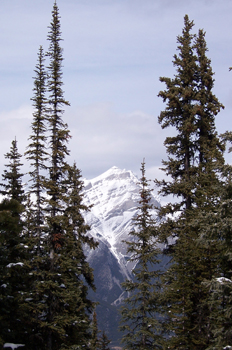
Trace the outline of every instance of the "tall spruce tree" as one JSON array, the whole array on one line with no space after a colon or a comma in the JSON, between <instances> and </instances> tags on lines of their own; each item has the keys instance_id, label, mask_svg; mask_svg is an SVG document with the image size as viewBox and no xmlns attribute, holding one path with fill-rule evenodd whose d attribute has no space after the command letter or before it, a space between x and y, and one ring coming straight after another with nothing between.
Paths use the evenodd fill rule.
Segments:
<instances>
[{"instance_id":1,"label":"tall spruce tree","mask_svg":"<svg viewBox=\"0 0 232 350\"><path fill-rule=\"evenodd\" d=\"M165 83L167 88L165 91L160 91L158 96L162 97L163 101L168 103L166 109L160 113L158 120L164 129L170 126L175 127L177 131L177 135L172 137L167 137L165 141L166 150L168 154L168 161L162 161L167 175L171 176L173 180L169 182L165 181L161 183L163 195L167 195L172 194L181 200L175 207L173 204L173 210L190 209L193 199L193 195L192 190L194 186L192 182L192 175L194 172L193 163L195 148L194 136L196 132L195 118L196 84L196 75L197 71L196 60L197 59L193 49L193 40L195 37L191 32L194 22L189 20L188 16L184 17L184 28L181 36L177 36L179 55L175 54L173 63L176 68L177 73L173 79L161 77L160 81Z\"/></svg>"},{"instance_id":2,"label":"tall spruce tree","mask_svg":"<svg viewBox=\"0 0 232 350\"><path fill-rule=\"evenodd\" d=\"M28 251L27 262L27 274L25 274L25 280L27 280L28 289L21 299L20 309L23 316L23 322L27 329L28 336L25 341L28 347L34 348L35 350L40 349L42 342L42 333L40 329L40 325L41 309L40 304L43 300L42 293L39 293L40 289L40 284L44 277L41 272L46 268L46 258L47 252L44 245L47 232L45 224L45 212L44 208L45 196L45 190L44 185L46 172L47 168L46 163L48 156L46 149L46 130L47 132L46 119L47 102L46 95L46 78L47 76L44 65L45 59L42 46L39 46L38 59L35 69L34 86L33 90L34 92L32 99L34 109L33 116L33 120L31 125L32 129L32 133L29 138L29 144L25 153L32 169L29 173L31 185L29 189L28 198L25 215L24 235L27 240Z\"/></svg>"},{"instance_id":3,"label":"tall spruce tree","mask_svg":"<svg viewBox=\"0 0 232 350\"><path fill-rule=\"evenodd\" d=\"M47 76L44 65L45 58L44 57L43 47L40 45L38 56L38 62L35 68L34 89L34 95L32 99L34 109L32 127L32 134L29 138L30 142L25 153L33 170L30 173L32 185L31 184L30 194L35 194L36 200L35 208L34 209L35 213L34 217L35 221L34 223L37 237L41 237L41 226L44 221L43 203L44 201L44 176L43 174L46 169L46 160L49 158L46 150L46 133L47 129L46 122L46 110L47 106L46 91L46 76Z\"/></svg>"},{"instance_id":4,"label":"tall spruce tree","mask_svg":"<svg viewBox=\"0 0 232 350\"><path fill-rule=\"evenodd\" d=\"M211 66L211 60L206 55L208 50L205 39L205 33L203 30L199 30L198 35L195 40L195 48L197 55L197 84L196 107L196 123L197 131L195 156L197 156L196 163L197 170L196 174L195 204L202 210L202 206L211 206L213 199L216 201L220 195L220 182L218 179L220 176L220 172L224 163L224 159L223 154L225 150L225 143L219 139L216 131L215 122L215 117L220 111L224 107L213 93L214 82L213 73Z\"/></svg>"},{"instance_id":5,"label":"tall spruce tree","mask_svg":"<svg viewBox=\"0 0 232 350\"><path fill-rule=\"evenodd\" d=\"M44 278L43 270L46 269L47 252L45 246L45 237L47 233L45 222L45 212L44 208L45 194L44 182L47 168L46 163L48 156L46 149L46 130L47 132L46 119L47 102L46 95L46 78L47 76L44 65L45 58L42 46L40 46L38 54L38 60L35 68L34 87L34 95L32 99L34 109L33 116L33 120L31 125L32 129L32 133L29 138L29 144L25 153L27 159L30 163L31 171L29 172L31 185L28 192L28 198L26 206L26 211L24 217L24 236L27 241L28 250L27 260L25 264L27 271L24 278L28 287L26 292L21 296L20 309L22 316L22 320L27 330L28 335L24 341L27 347L37 350L43 348L42 335L40 324L41 312L41 304L43 301L43 296L40 285Z\"/></svg>"},{"instance_id":6,"label":"tall spruce tree","mask_svg":"<svg viewBox=\"0 0 232 350\"><path fill-rule=\"evenodd\" d=\"M198 36L190 34L194 24L186 15L184 19L184 28L181 36L177 36L179 55L174 55L173 63L176 68L177 73L173 79L167 78L160 78L161 81L166 83L167 89L158 93L168 105L158 118L163 128L171 126L176 128L177 136L166 138L165 143L168 156L168 160L163 162L164 170L171 180L156 181L160 189L160 194L165 196L171 194L179 200L163 207L160 212L160 217L163 218L168 215L159 227L160 235L167 242L172 236L176 244L170 245L167 250L172 258L172 264L164 276L163 309L166 315L164 330L168 335L166 342L169 349L206 349L210 336L210 312L207 301L208 291L202 283L206 278L210 279L217 268L217 247L213 243L206 248L197 244L200 229L193 221L204 208L210 209L217 201L219 197L218 187L220 187L219 172L220 167L223 163L223 144L219 139L215 130L214 118L223 106L219 102L212 92L214 81L210 61L206 56L207 50L203 31L199 31Z\"/></svg>"},{"instance_id":7,"label":"tall spruce tree","mask_svg":"<svg viewBox=\"0 0 232 350\"><path fill-rule=\"evenodd\" d=\"M55 1L53 8L52 15L52 21L49 28L48 40L50 45L47 54L50 60L50 64L48 66L48 91L49 95L48 100L48 120L50 136L50 146L51 150L50 159L50 168L49 166L50 178L46 185L46 189L49 196L48 204L50 233L51 249L51 266L54 253L57 244L59 247L62 234L61 224L60 220L62 216L63 198L64 200L65 189L63 186L63 180L68 167L66 160L66 156L70 154L67 146L70 136L68 129L62 118L64 105L65 106L69 105L69 102L64 99L64 92L62 88L63 84L62 77L62 65L63 59L62 54L63 50L60 45L61 40L60 21L58 8Z\"/></svg>"},{"instance_id":8,"label":"tall spruce tree","mask_svg":"<svg viewBox=\"0 0 232 350\"><path fill-rule=\"evenodd\" d=\"M0 337L3 342L18 342L22 340L25 332L24 326L22 323L22 318L19 309L20 301L20 297L26 290L26 286L24 278L25 272L24 261L26 253L25 240L23 233L23 222L22 217L24 209L24 202L25 198L22 183L23 174L19 171L22 165L21 160L21 156L18 151L17 142L15 138L12 142L11 150L4 156L10 162L7 164L2 177L4 181L2 184L3 190L0 191L5 197L0 204L0 234L1 238L0 243L0 305L1 312L0 321Z\"/></svg>"},{"instance_id":9,"label":"tall spruce tree","mask_svg":"<svg viewBox=\"0 0 232 350\"><path fill-rule=\"evenodd\" d=\"M61 38L60 25L60 19L56 2L55 1L52 13L52 21L49 28L48 40L50 44L47 56L49 57L47 89L49 95L47 100L46 113L48 128L48 138L50 149L47 168L50 175L43 180L42 176L38 177L38 170L43 169L46 156L43 146L44 140L44 121L45 107L43 57L41 48L39 55L39 62L36 69L35 94L33 101L36 110L34 115L35 119L33 126L33 135L28 154L33 163L34 170L33 175L34 185L33 189L37 196L37 203L36 212L41 208L38 225L45 220L39 231L34 229L33 224L27 226L27 230L31 233L31 242L38 242L33 246L40 246L37 250L30 250L32 255L30 261L32 268L30 273L31 279L31 288L27 300L27 304L23 305L25 315L31 309L32 315L28 325L30 335L26 343L28 347L38 350L43 349L54 350L59 349L88 348L91 337L90 322L90 316L93 310L94 304L88 297L88 288L94 288L93 274L87 262L82 245L87 244L91 249L97 245L87 235L89 228L85 223L82 215L89 208L82 203L83 197L81 193L83 189L80 172L74 164L73 168L67 164L66 157L69 153L67 144L70 137L68 129L62 118L65 106L69 104L64 98L62 76L62 49L60 45ZM43 184L46 198L43 205L42 198ZM33 211L28 211L29 217L34 215Z\"/></svg>"},{"instance_id":10,"label":"tall spruce tree","mask_svg":"<svg viewBox=\"0 0 232 350\"><path fill-rule=\"evenodd\" d=\"M132 280L125 281L122 285L125 290L129 295L124 301L121 311L122 324L121 329L123 333L122 341L125 349L160 349L161 345L160 326L156 316L159 312L160 272L157 268L159 261L158 255L161 253L157 245L157 232L155 228L155 223L151 211L153 207L151 200L151 192L145 174L145 163L143 162L141 168L142 175L140 181L141 188L140 191L140 199L138 209L138 213L133 221L134 226L132 230L129 234L132 238L131 242L127 242L130 261L136 263L136 267L132 270Z\"/></svg>"},{"instance_id":11,"label":"tall spruce tree","mask_svg":"<svg viewBox=\"0 0 232 350\"><path fill-rule=\"evenodd\" d=\"M57 324L57 318L61 316L61 311L59 307L62 296L60 292L60 285L55 277L59 272L58 257L62 254L61 249L64 244L65 240L64 197L66 191L63 182L67 168L66 157L69 153L67 147L67 143L70 136L66 124L62 121L63 107L69 104L64 98L62 75L62 64L63 60L62 53L62 49L60 45L61 39L59 10L55 1L53 7L52 16L52 20L50 24L48 37L49 45L49 49L47 53L50 63L48 66L48 127L50 135L50 153L49 178L46 182L46 191L48 196L47 205L47 214L46 218L48 228L47 247L49 247L49 257L48 266L49 280L47 302L48 307L47 316L47 328L46 347L49 349L59 348L60 340L65 334L62 327L58 326L54 329L54 324Z\"/></svg>"}]
</instances>

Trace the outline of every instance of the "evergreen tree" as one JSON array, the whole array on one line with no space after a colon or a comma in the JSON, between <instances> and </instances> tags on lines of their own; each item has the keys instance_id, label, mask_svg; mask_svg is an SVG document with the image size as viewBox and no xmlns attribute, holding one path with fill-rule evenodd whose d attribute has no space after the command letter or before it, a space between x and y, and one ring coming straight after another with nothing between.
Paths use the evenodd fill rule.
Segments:
<instances>
[{"instance_id":1,"label":"evergreen tree","mask_svg":"<svg viewBox=\"0 0 232 350\"><path fill-rule=\"evenodd\" d=\"M24 272L23 260L25 252L24 241L21 235L22 229L22 224L19 218L23 211L23 207L16 200L10 199L4 199L0 204L0 232L1 236L0 249L0 281L1 285L0 290L0 307L1 311L0 320L0 337L4 342L15 342L22 341L24 333L24 329L20 312L19 311L19 305L20 293L24 293L25 289Z\"/></svg>"},{"instance_id":2,"label":"evergreen tree","mask_svg":"<svg viewBox=\"0 0 232 350\"><path fill-rule=\"evenodd\" d=\"M31 255L30 264L32 268L31 274L31 287L29 293L26 294L27 303L22 304L22 310L24 315L31 314L30 319L24 321L30 331L30 335L26 342L27 346L32 347L37 350L41 350L50 346L50 336L52 340L52 349L79 348L88 348L91 338L91 322L90 317L93 311L94 304L88 297L88 292L89 288L94 288L93 273L87 261L83 249L85 243L91 248L97 246L92 239L87 237L89 226L85 224L83 217L83 212L90 209L82 203L83 198L83 183L81 180L80 172L75 165L67 171L63 184L66 190L66 196L64 196L64 211L60 219L63 231L62 241L58 240L54 252L54 262L51 270L50 245L50 238L45 232L40 239L40 244L39 255L31 250Z\"/></svg>"},{"instance_id":3,"label":"evergreen tree","mask_svg":"<svg viewBox=\"0 0 232 350\"><path fill-rule=\"evenodd\" d=\"M46 140L45 134L47 129L45 124L46 118L46 104L47 102L45 94L46 94L46 74L44 66L44 62L45 60L42 46L40 46L38 56L38 62L35 69L34 88L34 95L32 99L34 109L32 127L32 134L29 139L30 143L27 148L27 152L25 154L30 162L33 169L30 173L32 184L30 192L31 193L35 194L36 198L34 223L37 236L40 237L41 235L41 226L44 221L43 204L44 200L43 196L44 188L44 176L42 172L47 169L45 163L48 157L45 144Z\"/></svg>"},{"instance_id":4,"label":"evergreen tree","mask_svg":"<svg viewBox=\"0 0 232 350\"><path fill-rule=\"evenodd\" d=\"M110 350L109 346L110 342L110 341L107 337L104 331L102 332L98 330L97 315L95 310L94 309L92 322L91 326L92 330L92 335L90 345L90 350ZM100 335L99 337L99 333L103 333Z\"/></svg>"},{"instance_id":5,"label":"evergreen tree","mask_svg":"<svg viewBox=\"0 0 232 350\"><path fill-rule=\"evenodd\" d=\"M214 82L210 59L208 59L206 55L208 50L206 44L205 37L205 33L203 30L199 30L198 35L195 41L195 47L197 54L197 83L196 110L196 124L197 128L196 147L195 154L198 158L196 163L197 169L195 195L196 193L196 199L195 201L198 207L202 208L204 206L212 205L213 199L217 201L219 195L220 197L220 188L221 184L218 179L220 175L221 168L224 163L224 159L223 155L225 148L224 142L220 141L216 131L215 122L215 117L220 111L224 107L213 93Z\"/></svg>"},{"instance_id":6,"label":"evergreen tree","mask_svg":"<svg viewBox=\"0 0 232 350\"><path fill-rule=\"evenodd\" d=\"M26 326L29 335L25 341L28 346L35 349L41 349L42 339L42 335L39 324L40 316L40 304L43 300L42 294L39 293L40 282L44 279L42 272L45 267L46 257L47 253L44 244L45 232L46 234L44 211L44 185L46 170L46 161L48 157L46 150L46 130L47 132L46 121L47 102L46 95L46 78L47 76L44 65L45 58L42 46L40 46L38 54L38 61L35 68L34 87L34 95L32 99L34 109L32 126L32 133L29 139L29 145L25 154L30 163L32 169L29 173L31 177L31 185L29 189L28 201L26 207L24 233L27 240L28 249L27 264L27 273L25 279L29 287L27 291L21 299L20 309L23 316L23 321ZM33 197L33 203L31 200Z\"/></svg>"},{"instance_id":7,"label":"evergreen tree","mask_svg":"<svg viewBox=\"0 0 232 350\"><path fill-rule=\"evenodd\" d=\"M99 244L93 240L93 238L88 236L88 232L90 231L90 227L87 223L86 225L83 215L84 212L88 212L91 208L83 203L83 193L84 187L83 182L81 178L81 174L80 170L76 166L75 162L74 165L68 169L67 175L67 179L64 183L67 193L66 203L65 216L68 220L68 230L69 230L76 235L78 241L80 254L81 258L81 265L79 266L81 275L84 277L86 283L90 288L95 289L94 282L93 271L86 259L86 257L83 248L89 246L87 247L91 249L95 249ZM93 303L90 302L91 309L93 307Z\"/></svg>"},{"instance_id":8,"label":"evergreen tree","mask_svg":"<svg viewBox=\"0 0 232 350\"><path fill-rule=\"evenodd\" d=\"M47 89L49 93L46 110L45 87L45 76L43 68L43 54L41 48L39 54L39 62L36 68L34 107L35 107L32 142L29 146L28 154L34 168L32 173L34 185L31 189L36 193L37 201L35 212L27 210L28 220L26 228L30 237L30 266L31 286L30 291L27 295L27 303L21 304L25 315L31 310L32 315L28 325L30 335L27 341L27 346L37 350L43 349L54 350L59 349L88 348L91 337L90 318L94 305L88 297L88 289L94 287L92 270L87 263L83 248L84 243L93 249L97 244L87 236L89 226L84 223L83 214L89 208L82 203L82 193L83 187L80 172L74 164L73 168L67 164L66 157L69 153L67 143L70 137L67 125L62 121L63 109L69 103L64 99L62 87L62 50L60 46L61 36L58 8L55 1L53 8L51 22L48 38L50 45L47 55L49 59ZM48 125L50 152L48 159L49 178L43 179L40 172L44 167L46 156L44 149L45 133L44 119L45 111ZM38 231L31 221L35 215L37 221ZM44 187L46 200L41 200Z\"/></svg>"},{"instance_id":9,"label":"evergreen tree","mask_svg":"<svg viewBox=\"0 0 232 350\"><path fill-rule=\"evenodd\" d=\"M133 221L134 225L134 229L128 234L133 237L131 242L127 242L128 248L128 253L130 253L130 261L136 262L136 266L132 272L133 279L125 281L122 285L128 295L124 302L121 312L122 322L121 330L123 333L122 341L125 345L125 349L161 349L160 326L156 317L159 312L160 272L157 268L159 261L158 256L161 252L157 247L157 233L151 211L153 208L151 201L151 191L149 188L148 182L145 176L145 163L143 162L141 168L142 175L140 181L141 186L138 213Z\"/></svg>"},{"instance_id":10,"label":"evergreen tree","mask_svg":"<svg viewBox=\"0 0 232 350\"><path fill-rule=\"evenodd\" d=\"M64 217L64 202L66 189L63 185L63 181L68 167L65 159L69 152L67 148L67 143L70 136L66 124L62 121L63 107L69 103L64 99L62 87L62 63L63 59L60 44L61 39L59 11L56 2L53 4L52 19L49 29L48 40L50 45L47 55L50 59L50 63L48 67L48 127L50 135L50 168L49 166L50 178L46 182L46 191L48 196L47 205L47 216L46 216L48 235L46 244L49 250L48 269L47 273L49 275L47 288L48 292L47 297L47 303L48 307L47 314L47 326L46 347L49 349L59 348L60 338L65 337L64 327L58 327L54 328L54 324L57 324L57 317L61 315L61 311L58 306L60 303L60 296L62 299L62 294L59 286L63 284L58 282L56 277L60 270L58 261L63 252L61 250L65 243L65 227L66 221Z\"/></svg>"},{"instance_id":11,"label":"evergreen tree","mask_svg":"<svg viewBox=\"0 0 232 350\"><path fill-rule=\"evenodd\" d=\"M22 157L18 150L16 138L12 141L12 145L9 152L5 154L5 158L9 160L9 163L5 165L6 167L2 176L2 177L4 181L1 185L4 189L0 191L0 193L7 196L7 198L16 200L20 203L23 203L25 199L25 196L22 184L22 179L23 175L24 174L20 173L20 169L23 164L20 162Z\"/></svg>"},{"instance_id":12,"label":"evergreen tree","mask_svg":"<svg viewBox=\"0 0 232 350\"><path fill-rule=\"evenodd\" d=\"M164 324L164 331L170 336L166 338L168 349L205 349L210 339L210 310L208 306L208 291L202 282L211 278L217 269L217 260L218 252L217 247L212 241L209 247L197 245L200 228L196 223L196 219L202 210L209 210L218 202L220 194L218 190L220 186L220 168L223 163L223 157L224 145L219 140L215 129L214 118L223 106L219 102L212 91L214 81L210 61L206 56L207 50L203 31L199 31L198 36L190 34L194 23L186 15L184 19L184 28L181 36L177 36L179 55L174 55L174 66L178 69L174 79L166 78L160 78L161 82L166 82L167 90L158 93L168 105L160 115L159 120L163 128L171 126L177 130L177 136L166 138L165 143L168 155L168 160L163 162L164 170L171 180L155 181L160 187L160 194L165 196L171 194L178 198L176 202L168 204L161 209L160 216L163 220L159 228L161 237L167 244L172 236L172 244L167 246L167 251L172 258L172 263L164 277L163 307L166 317Z\"/></svg>"},{"instance_id":13,"label":"evergreen tree","mask_svg":"<svg viewBox=\"0 0 232 350\"><path fill-rule=\"evenodd\" d=\"M99 345L98 332L99 334L97 319L97 315L95 309L93 313L93 318L91 327L92 329L92 333L90 349L93 350L97 350L99 349Z\"/></svg>"},{"instance_id":14,"label":"evergreen tree","mask_svg":"<svg viewBox=\"0 0 232 350\"><path fill-rule=\"evenodd\" d=\"M63 59L62 54L63 50L60 46L61 37L60 26L60 20L58 8L55 1L53 8L52 17L52 21L49 28L48 40L50 44L47 55L50 59L50 63L48 67L48 90L49 96L48 101L49 105L48 112L48 119L50 135L51 158L50 175L50 182L48 186L50 196L51 196L53 204L52 203L53 215L59 212L59 182L67 169L67 164L65 159L69 152L67 148L67 143L70 137L69 131L66 124L62 121L63 107L70 104L64 98L64 93L62 89L63 82L62 81L62 63Z\"/></svg>"},{"instance_id":15,"label":"evergreen tree","mask_svg":"<svg viewBox=\"0 0 232 350\"><path fill-rule=\"evenodd\" d=\"M47 253L44 245L45 233L47 233L45 226L44 200L44 185L46 170L46 161L48 156L46 150L46 106L47 102L46 97L46 74L44 66L45 59L42 46L40 46L38 54L38 61L35 68L34 86L33 90L35 95L32 98L34 110L33 115L33 120L31 125L32 129L32 133L29 139L29 145L25 154L30 163L32 170L29 172L31 185L29 189L26 206L26 210L24 214L24 228L23 233L27 246L27 255L24 262L25 270L24 280L27 285L27 289L20 298L20 309L22 321L27 331L27 337L23 340L27 346L36 350L41 348L42 340L41 330L39 326L40 308L40 303L43 302L43 297L39 292L39 285L45 276L42 272L46 266L46 257Z\"/></svg>"},{"instance_id":16,"label":"evergreen tree","mask_svg":"<svg viewBox=\"0 0 232 350\"><path fill-rule=\"evenodd\" d=\"M232 324L231 320L232 310L232 247L231 243L232 223L232 208L231 204L232 192L232 169L230 165L224 165L222 169L223 184L219 187L220 193L220 199L217 204L208 211L204 210L199 215L196 224L200 229L199 243L205 247L211 246L213 241L217 248L218 252L217 261L217 271L211 278L204 281L204 286L207 287L209 295L208 303L210 310L210 329L212 336L207 350L224 349L232 344ZM231 133L227 132L223 135L223 140L231 142Z\"/></svg>"},{"instance_id":17,"label":"evergreen tree","mask_svg":"<svg viewBox=\"0 0 232 350\"><path fill-rule=\"evenodd\" d=\"M170 126L175 127L177 131L177 135L172 137L167 137L165 141L166 150L168 154L168 161L162 161L167 175L171 176L173 180L169 182L165 181L158 184L162 187L162 194L167 195L172 194L176 196L180 199L179 203L173 206L172 210L190 209L193 199L193 195L192 190L195 186L192 180L192 176L194 173L193 163L195 148L194 136L196 133L195 112L196 90L196 75L197 71L196 60L197 59L193 49L193 40L195 36L191 34L193 23L186 14L184 21L184 28L181 36L177 37L179 56L175 54L173 63L176 68L177 73L173 79L163 77L159 78L161 82L165 82L167 90L159 92L159 95L167 105L166 109L160 113L158 120L164 129Z\"/></svg>"},{"instance_id":18,"label":"evergreen tree","mask_svg":"<svg viewBox=\"0 0 232 350\"><path fill-rule=\"evenodd\" d=\"M39 349L42 342L41 337L41 333L39 325L39 307L42 297L38 295L40 281L43 280L41 272L44 268L43 264L46 260L46 249L44 249L44 239L46 230L45 225L44 200L44 186L46 166L46 161L48 157L46 150L46 106L47 102L46 97L46 73L44 65L45 60L42 46L40 46L38 54L38 61L35 68L34 87L34 95L32 99L34 109L32 126L32 133L29 139L29 145L25 154L30 163L32 169L29 173L31 177L31 185L29 189L28 201L26 207L24 231L24 235L27 240L28 252L27 260L26 264L27 268L27 273L25 279L29 287L27 291L21 299L20 309L23 316L23 321L26 326L29 336L25 341L27 345L35 349ZM34 199L33 203L30 198Z\"/></svg>"},{"instance_id":19,"label":"evergreen tree","mask_svg":"<svg viewBox=\"0 0 232 350\"><path fill-rule=\"evenodd\" d=\"M48 210L48 221L50 241L51 248L50 252L51 262L51 268L53 264L53 258L56 247L60 247L62 244L62 222L63 202L65 193L65 189L63 183L68 166L66 161L66 157L69 153L67 147L67 143L70 137L69 131L66 124L62 121L63 106L70 104L64 99L64 93L62 89L62 63L63 59L62 54L62 49L60 46L61 37L60 26L60 20L58 8L56 2L53 4L52 21L49 28L48 40L50 44L48 53L47 54L50 60L50 63L48 67L48 91L49 95L48 102L48 120L50 136L50 147L51 149L49 173L50 171L50 179L46 183L46 191L49 196L47 212Z\"/></svg>"},{"instance_id":20,"label":"evergreen tree","mask_svg":"<svg viewBox=\"0 0 232 350\"><path fill-rule=\"evenodd\" d=\"M102 334L99 339L99 350L110 350L109 343L110 345L110 341L107 337L104 331L103 330Z\"/></svg>"},{"instance_id":21,"label":"evergreen tree","mask_svg":"<svg viewBox=\"0 0 232 350\"><path fill-rule=\"evenodd\" d=\"M68 169L67 178L64 184L67 192L65 216L67 220L67 225L66 236L74 237L75 243L75 250L77 253L77 270L75 275L79 282L79 288L81 292L81 304L79 308L82 312L82 323L76 325L78 337L77 340L86 345L91 338L90 327L91 329L91 316L95 307L95 303L90 300L88 296L88 292L90 288L95 290L93 270L88 263L84 252L84 248L95 249L98 245L88 234L90 226L84 222L83 213L88 211L91 209L83 203L83 189L84 189L80 171L74 162L74 165ZM65 259L70 255L65 253Z\"/></svg>"},{"instance_id":22,"label":"evergreen tree","mask_svg":"<svg viewBox=\"0 0 232 350\"><path fill-rule=\"evenodd\" d=\"M198 220L201 224L201 235L199 239L200 244L206 246L211 245L213 241L217 244L218 252L217 267L218 271L213 275L211 279L206 279L203 283L207 289L209 297L208 300L208 306L210 310L209 321L210 331L211 335L207 350L223 349L232 344L232 334L231 330L232 324L231 320L232 310L232 300L231 249L231 220L232 216L231 205L231 192L227 198L223 196L221 203L210 212L203 211ZM231 191L231 183L230 185L230 193Z\"/></svg>"},{"instance_id":23,"label":"evergreen tree","mask_svg":"<svg viewBox=\"0 0 232 350\"><path fill-rule=\"evenodd\" d=\"M0 243L0 305L1 312L0 321L0 338L5 342L17 342L23 339L25 330L24 327L19 309L20 297L26 290L26 285L24 279L25 272L24 261L26 253L25 239L23 235L23 222L22 217L24 209L23 203L25 198L24 191L22 185L22 173L20 173L21 161L21 156L18 151L16 140L13 140L10 152L4 156L10 161L6 166L7 170L4 170L3 178L5 182L2 185L4 189L0 192L6 197L0 202L0 234L1 238Z\"/></svg>"}]
</instances>

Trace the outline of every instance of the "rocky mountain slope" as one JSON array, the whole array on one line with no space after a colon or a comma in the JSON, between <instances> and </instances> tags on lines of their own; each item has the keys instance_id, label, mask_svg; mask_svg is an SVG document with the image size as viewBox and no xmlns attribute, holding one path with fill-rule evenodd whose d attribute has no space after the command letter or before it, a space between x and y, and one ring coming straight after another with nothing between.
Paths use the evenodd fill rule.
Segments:
<instances>
[{"instance_id":1,"label":"rocky mountain slope","mask_svg":"<svg viewBox=\"0 0 232 350\"><path fill-rule=\"evenodd\" d=\"M84 180L85 190L85 203L93 206L91 210L85 217L86 221L91 226L91 230L90 234L99 242L98 248L93 251L87 251L88 261L94 270L95 282L97 289L96 293L90 296L100 303L97 309L99 328L106 331L109 338L116 341L120 336L117 330L119 317L118 312L118 308L123 298L123 291L120 284L127 278L131 278L131 271L134 266L128 262L127 247L124 241L131 238L127 235L132 228L132 218L136 215L138 208L138 202L140 198L139 191L140 187L138 178L130 171L122 170L116 167L113 167L101 175L91 180ZM157 198L153 193L152 201L155 206L160 205Z\"/></svg>"}]
</instances>

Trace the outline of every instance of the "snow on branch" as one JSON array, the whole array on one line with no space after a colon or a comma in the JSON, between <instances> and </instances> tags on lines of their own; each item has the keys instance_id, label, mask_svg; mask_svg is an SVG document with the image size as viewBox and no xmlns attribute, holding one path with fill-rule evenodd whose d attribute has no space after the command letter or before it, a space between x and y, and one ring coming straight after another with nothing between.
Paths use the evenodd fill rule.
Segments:
<instances>
[{"instance_id":1,"label":"snow on branch","mask_svg":"<svg viewBox=\"0 0 232 350\"><path fill-rule=\"evenodd\" d=\"M3 347L6 348L11 348L12 350L16 349L20 347L24 347L26 345L24 344L19 344L9 343L5 343Z\"/></svg>"}]
</instances>

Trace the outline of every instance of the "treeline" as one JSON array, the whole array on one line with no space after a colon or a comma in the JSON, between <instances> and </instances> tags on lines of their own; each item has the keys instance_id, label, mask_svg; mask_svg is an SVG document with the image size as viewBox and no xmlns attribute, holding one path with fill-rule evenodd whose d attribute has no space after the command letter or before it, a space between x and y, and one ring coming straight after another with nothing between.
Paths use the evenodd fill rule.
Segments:
<instances>
[{"instance_id":1,"label":"treeline","mask_svg":"<svg viewBox=\"0 0 232 350\"><path fill-rule=\"evenodd\" d=\"M196 35L192 33L194 23L185 15L183 33L177 37L178 53L174 55L173 64L177 71L173 78L161 77L160 81L165 83L166 89L158 93L167 107L161 112L158 120L162 128L171 127L175 129L175 136L167 137L164 143L166 147L167 159L163 161L163 170L169 180L155 181L161 196L173 196L173 201L158 209L157 223L154 223L150 215L150 188L145 176L145 166L142 162L141 193L140 209L135 221L135 229L129 234L133 237L132 243L128 243L128 251L132 254L131 259L139 262L133 271L134 281L125 281L124 286L129 295L122 309L122 327L125 349L219 350L232 348L232 167L224 162L225 143L232 141L232 133L227 131L219 137L215 127L215 117L224 107L213 93L214 82L210 59L207 58L207 48L204 31L200 30ZM165 267L160 264L165 257L168 262Z\"/></svg>"},{"instance_id":2,"label":"treeline","mask_svg":"<svg viewBox=\"0 0 232 350\"><path fill-rule=\"evenodd\" d=\"M207 57L207 49L204 30L192 35L193 23L186 14L182 34L177 37L178 51L173 60L176 71L174 78L159 78L167 87L158 94L167 105L158 118L162 128L173 127L176 131L175 136L165 138L165 144L168 157L163 163L163 169L169 180L155 181L161 196L173 195L175 200L158 209L157 221L151 215L151 192L145 172L145 162L141 163L140 200L132 231L128 234L133 238L128 244L128 251L137 265L132 272L134 279L125 281L123 286L128 295L121 310L122 341L125 349L154 349L203 350L224 349L232 343L232 285L231 270L232 248L231 232L232 204L231 168L224 160L225 145L232 140L232 135L229 131L219 137L215 127L215 116L224 108L213 93L214 80L210 61ZM83 213L92 209L83 204L83 184L80 171L75 164L70 165L67 161L70 133L63 119L64 108L70 104L64 97L62 75L62 54L59 10L55 1L48 36L49 50L44 54L43 46L39 48L37 64L35 70L33 104L34 109L31 134L25 155L31 167L29 185L26 193L22 184L21 161L16 139L12 141L10 151L5 156L7 162L0 191L3 196L0 206L0 345L9 344L23 344L25 349L43 350L76 349L109 349L109 342L104 332L99 336L94 302L88 298L88 289L95 289L93 275L83 250L85 244L91 249L97 248L97 242L88 236L90 228L84 221ZM165 268L159 266L164 256L169 262Z\"/></svg>"}]
</instances>

